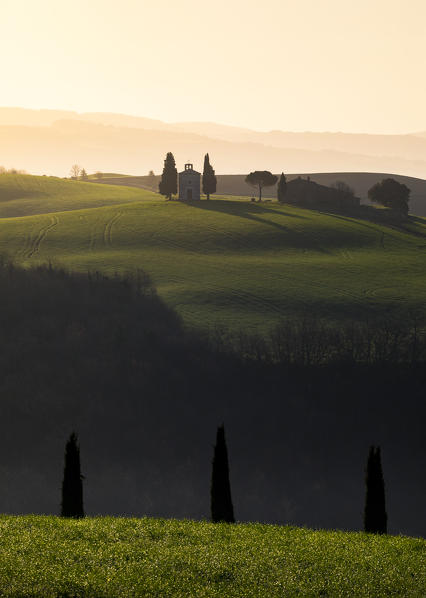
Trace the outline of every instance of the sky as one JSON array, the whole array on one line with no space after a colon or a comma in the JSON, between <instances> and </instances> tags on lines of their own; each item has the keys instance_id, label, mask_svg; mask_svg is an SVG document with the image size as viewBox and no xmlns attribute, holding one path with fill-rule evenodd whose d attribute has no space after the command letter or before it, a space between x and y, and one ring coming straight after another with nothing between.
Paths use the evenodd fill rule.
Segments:
<instances>
[{"instance_id":1,"label":"sky","mask_svg":"<svg viewBox=\"0 0 426 598\"><path fill-rule=\"evenodd\" d=\"M209 0L167 0L157 1L135 0L72 0L1 0L0 47L2 58L0 82L0 106L125 113L168 121L210 121L260 130L319 131L338 131L376 133L406 133L426 130L426 0L418 0Z\"/></svg>"}]
</instances>

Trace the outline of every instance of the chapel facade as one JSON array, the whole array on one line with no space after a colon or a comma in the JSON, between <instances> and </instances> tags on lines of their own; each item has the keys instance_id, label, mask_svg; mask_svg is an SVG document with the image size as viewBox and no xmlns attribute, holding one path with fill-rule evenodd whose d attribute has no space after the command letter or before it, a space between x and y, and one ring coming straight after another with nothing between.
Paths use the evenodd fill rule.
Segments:
<instances>
[{"instance_id":1,"label":"chapel facade","mask_svg":"<svg viewBox=\"0 0 426 598\"><path fill-rule=\"evenodd\" d=\"M185 170L179 173L179 200L185 201L189 201L200 200L200 188L201 174L193 169L193 164L187 163L185 166Z\"/></svg>"}]
</instances>

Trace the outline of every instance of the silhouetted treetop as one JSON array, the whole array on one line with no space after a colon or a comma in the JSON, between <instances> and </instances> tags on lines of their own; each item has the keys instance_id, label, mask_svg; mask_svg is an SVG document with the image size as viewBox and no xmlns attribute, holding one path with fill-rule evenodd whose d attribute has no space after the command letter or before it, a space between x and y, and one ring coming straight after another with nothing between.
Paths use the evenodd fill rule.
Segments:
<instances>
[{"instance_id":1,"label":"silhouetted treetop","mask_svg":"<svg viewBox=\"0 0 426 598\"><path fill-rule=\"evenodd\" d=\"M286 178L283 172L282 172L280 177L279 179L277 191L277 198L280 203L284 202L286 197L287 189L287 183Z\"/></svg>"},{"instance_id":2,"label":"silhouetted treetop","mask_svg":"<svg viewBox=\"0 0 426 598\"><path fill-rule=\"evenodd\" d=\"M253 171L246 176L245 182L253 187L257 187L259 192L259 202L262 198L262 188L275 185L278 179L279 178L268 171Z\"/></svg>"},{"instance_id":3,"label":"silhouetted treetop","mask_svg":"<svg viewBox=\"0 0 426 598\"><path fill-rule=\"evenodd\" d=\"M66 517L80 518L84 517L83 496L83 477L81 473L80 456L80 448L78 442L78 438L76 433L72 432L65 448L65 456L64 473L62 487L61 516Z\"/></svg>"},{"instance_id":4,"label":"silhouetted treetop","mask_svg":"<svg viewBox=\"0 0 426 598\"><path fill-rule=\"evenodd\" d=\"M228 455L225 437L225 431L223 423L217 430L216 441L212 466L211 493L211 516L213 522L226 522L231 523L235 522L231 493L229 474L229 468Z\"/></svg>"},{"instance_id":5,"label":"silhouetted treetop","mask_svg":"<svg viewBox=\"0 0 426 598\"><path fill-rule=\"evenodd\" d=\"M387 178L377 183L370 188L368 192L368 197L372 202L380 204L397 212L406 217L409 209L408 205L410 193L410 189L405 185L396 181L395 179Z\"/></svg>"},{"instance_id":6,"label":"silhouetted treetop","mask_svg":"<svg viewBox=\"0 0 426 598\"><path fill-rule=\"evenodd\" d=\"M333 188L352 197L356 195L354 191L345 181L338 180L330 186Z\"/></svg>"},{"instance_id":7,"label":"silhouetted treetop","mask_svg":"<svg viewBox=\"0 0 426 598\"><path fill-rule=\"evenodd\" d=\"M387 517L385 501L385 492L382 468L380 447L371 446L369 452L366 471L366 494L364 514L364 531L371 533L387 533Z\"/></svg>"},{"instance_id":8,"label":"silhouetted treetop","mask_svg":"<svg viewBox=\"0 0 426 598\"><path fill-rule=\"evenodd\" d=\"M207 200L210 200L210 195L216 192L217 181L216 177L215 172L210 163L208 152L204 159L204 165L202 179L202 187L203 193L207 196Z\"/></svg>"},{"instance_id":9,"label":"silhouetted treetop","mask_svg":"<svg viewBox=\"0 0 426 598\"><path fill-rule=\"evenodd\" d=\"M80 165L76 164L73 164L71 167L70 172L71 178L75 180L77 180L78 179L81 172L81 168Z\"/></svg>"},{"instance_id":10,"label":"silhouetted treetop","mask_svg":"<svg viewBox=\"0 0 426 598\"><path fill-rule=\"evenodd\" d=\"M170 152L168 152L164 161L164 165L161 180L159 184L159 192L170 200L172 199L172 195L177 193L177 172L175 160L173 154Z\"/></svg>"}]
</instances>

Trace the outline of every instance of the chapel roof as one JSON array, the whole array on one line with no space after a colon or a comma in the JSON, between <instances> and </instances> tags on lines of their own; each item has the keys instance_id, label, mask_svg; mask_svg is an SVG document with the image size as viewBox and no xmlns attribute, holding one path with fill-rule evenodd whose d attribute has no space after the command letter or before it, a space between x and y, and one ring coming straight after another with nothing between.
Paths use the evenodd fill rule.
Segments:
<instances>
[{"instance_id":1,"label":"chapel roof","mask_svg":"<svg viewBox=\"0 0 426 598\"><path fill-rule=\"evenodd\" d=\"M179 176L184 175L195 174L199 175L202 174L193 169L193 164L189 163L185 164L185 170L179 173Z\"/></svg>"}]
</instances>

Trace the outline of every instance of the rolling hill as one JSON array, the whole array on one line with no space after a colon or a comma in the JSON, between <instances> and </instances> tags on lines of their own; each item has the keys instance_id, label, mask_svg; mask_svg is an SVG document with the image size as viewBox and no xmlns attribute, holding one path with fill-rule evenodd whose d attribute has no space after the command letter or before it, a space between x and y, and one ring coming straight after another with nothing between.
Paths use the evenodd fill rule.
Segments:
<instances>
[{"instance_id":1,"label":"rolling hill","mask_svg":"<svg viewBox=\"0 0 426 598\"><path fill-rule=\"evenodd\" d=\"M425 541L404 537L377 537L361 534L318 531L279 526L210 524L203 522L145 519L96 518L80 521L66 521L51 517L3 517L1 521L0 564L3 591L7 587L7 595L52 598L59 596L101 597L132 596L190 597L276 598L284 596L358 596L380 598L389 596L422 597L426 592L426 576L424 568Z\"/></svg>"},{"instance_id":2,"label":"rolling hill","mask_svg":"<svg viewBox=\"0 0 426 598\"><path fill-rule=\"evenodd\" d=\"M333 321L370 318L385 314L401 315L423 307L426 301L425 251L426 247L426 222L414 217L399 229L372 221L300 209L275 203L252 204L244 198L222 198L190 204L167 202L159 195L142 190L26 176L12 178L3 175L0 179L0 195L6 195L4 213L16 212L21 201L30 203L20 210L21 217L2 218L0 225L0 250L26 266L50 260L78 270L96 269L109 273L121 273L141 267L150 274L162 298L182 315L187 323L206 329L219 324L235 330L267 330L281 320L294 316L314 315ZM44 195L35 195L40 187ZM24 217L27 208L33 214ZM28 195L19 196L23 188Z\"/></svg>"},{"instance_id":3,"label":"rolling hill","mask_svg":"<svg viewBox=\"0 0 426 598\"><path fill-rule=\"evenodd\" d=\"M105 187L100 185L51 177L40 177L23 175L4 174L0 175L0 218L17 217L38 214L105 206L141 200L141 193L134 188L124 187Z\"/></svg>"}]
</instances>

